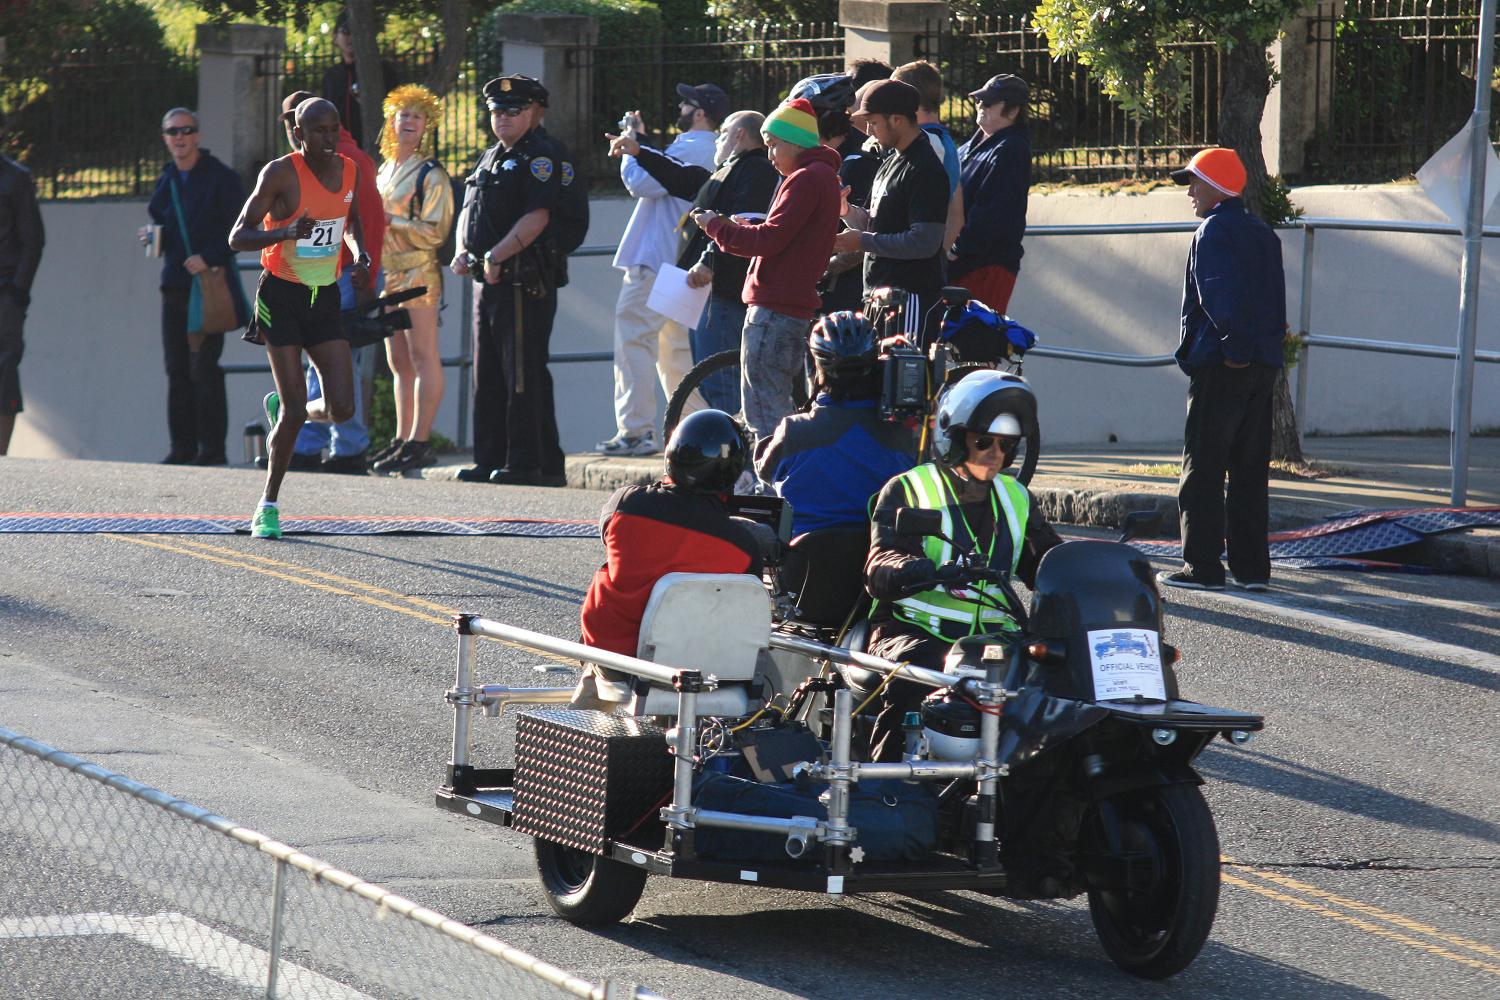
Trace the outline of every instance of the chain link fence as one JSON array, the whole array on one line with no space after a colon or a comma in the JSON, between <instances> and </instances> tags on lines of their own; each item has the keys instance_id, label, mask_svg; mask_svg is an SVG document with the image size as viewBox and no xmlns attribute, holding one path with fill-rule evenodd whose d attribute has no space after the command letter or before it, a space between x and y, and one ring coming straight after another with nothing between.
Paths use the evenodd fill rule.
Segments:
<instances>
[{"instance_id":1,"label":"chain link fence","mask_svg":"<svg viewBox=\"0 0 1500 1000\"><path fill-rule=\"evenodd\" d=\"M318 998L324 1000L412 997L475 998L645 998L655 994L615 983L597 984L566 973L497 940L264 836L86 761L0 728L0 841L6 845L0 868L0 996L60 999L128 996L167 998Z\"/></svg>"}]
</instances>

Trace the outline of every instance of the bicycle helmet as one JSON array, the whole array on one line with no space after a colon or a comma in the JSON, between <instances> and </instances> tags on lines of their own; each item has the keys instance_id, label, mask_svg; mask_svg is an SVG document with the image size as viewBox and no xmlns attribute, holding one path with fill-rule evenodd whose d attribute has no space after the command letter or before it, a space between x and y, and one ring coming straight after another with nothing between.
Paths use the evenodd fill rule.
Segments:
<instances>
[{"instance_id":1,"label":"bicycle helmet","mask_svg":"<svg viewBox=\"0 0 1500 1000\"><path fill-rule=\"evenodd\" d=\"M809 101L815 112L846 110L854 105L855 89L851 76L843 74L820 74L798 81L792 88L787 97L787 101L803 98Z\"/></svg>"},{"instance_id":2,"label":"bicycle helmet","mask_svg":"<svg viewBox=\"0 0 1500 1000\"><path fill-rule=\"evenodd\" d=\"M823 383L830 386L868 373L875 365L878 359L879 350L873 326L862 313L854 311L837 311L821 317L813 326L809 340L809 347Z\"/></svg>"},{"instance_id":3,"label":"bicycle helmet","mask_svg":"<svg viewBox=\"0 0 1500 1000\"><path fill-rule=\"evenodd\" d=\"M1037 432L1037 406L1035 396L1023 378L1017 375L991 370L971 372L952 386L939 401L935 417L936 451L939 461L951 466L960 464L966 456L965 431L1027 439L1029 448ZM1013 461L1015 450L1007 451L1006 466Z\"/></svg>"},{"instance_id":4,"label":"bicycle helmet","mask_svg":"<svg viewBox=\"0 0 1500 1000\"><path fill-rule=\"evenodd\" d=\"M719 409L705 409L693 413L683 419L674 430L665 450L666 472L674 484L686 490L708 493L726 493L731 491L746 466L749 448L744 431L734 418Z\"/></svg>"}]
</instances>

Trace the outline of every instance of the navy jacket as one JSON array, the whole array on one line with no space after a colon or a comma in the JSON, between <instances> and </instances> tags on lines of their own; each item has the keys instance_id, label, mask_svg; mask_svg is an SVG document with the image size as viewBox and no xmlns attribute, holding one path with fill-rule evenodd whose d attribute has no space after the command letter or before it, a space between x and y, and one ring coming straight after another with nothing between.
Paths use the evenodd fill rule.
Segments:
<instances>
[{"instance_id":1,"label":"navy jacket","mask_svg":"<svg viewBox=\"0 0 1500 1000\"><path fill-rule=\"evenodd\" d=\"M162 252L161 288L188 288L193 281L183 265L187 256L169 185L176 182L193 252L202 256L209 266L234 266L236 258L227 243L227 237L247 198L238 174L205 150L187 176L187 183L182 185L176 165L170 161L164 166L149 204L148 212L153 221L163 227L161 240Z\"/></svg>"},{"instance_id":2,"label":"navy jacket","mask_svg":"<svg viewBox=\"0 0 1500 1000\"><path fill-rule=\"evenodd\" d=\"M1195 233L1187 264L1181 312L1181 342L1175 356L1179 365L1188 375L1231 361L1276 368L1283 367L1282 345L1286 329L1285 285L1280 241L1272 229L1245 209L1242 199L1228 198L1211 209Z\"/></svg>"},{"instance_id":3,"label":"navy jacket","mask_svg":"<svg viewBox=\"0 0 1500 1000\"><path fill-rule=\"evenodd\" d=\"M1000 265L1013 272L1019 272L1031 175L1032 151L1026 126L1018 124L997 131L986 138L978 131L959 149L966 223L955 242L956 259L949 264L950 281L984 266Z\"/></svg>"},{"instance_id":4,"label":"navy jacket","mask_svg":"<svg viewBox=\"0 0 1500 1000\"><path fill-rule=\"evenodd\" d=\"M827 394L820 394L810 411L783 418L772 436L761 441L755 457L756 473L794 507L793 534L842 525L868 522L870 501L890 479L914 467L915 442L910 428L881 418L876 400L833 401Z\"/></svg>"}]
</instances>

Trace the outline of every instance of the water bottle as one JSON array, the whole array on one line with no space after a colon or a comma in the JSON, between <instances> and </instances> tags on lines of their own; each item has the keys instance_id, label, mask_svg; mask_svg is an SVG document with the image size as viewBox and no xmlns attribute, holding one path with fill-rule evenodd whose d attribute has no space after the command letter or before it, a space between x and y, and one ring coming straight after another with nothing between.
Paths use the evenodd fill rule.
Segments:
<instances>
[{"instance_id":1,"label":"water bottle","mask_svg":"<svg viewBox=\"0 0 1500 1000\"><path fill-rule=\"evenodd\" d=\"M253 464L265 458L267 454L266 447L266 431L262 424L256 421L252 421L246 425L243 432L244 444L244 459L247 464Z\"/></svg>"}]
</instances>

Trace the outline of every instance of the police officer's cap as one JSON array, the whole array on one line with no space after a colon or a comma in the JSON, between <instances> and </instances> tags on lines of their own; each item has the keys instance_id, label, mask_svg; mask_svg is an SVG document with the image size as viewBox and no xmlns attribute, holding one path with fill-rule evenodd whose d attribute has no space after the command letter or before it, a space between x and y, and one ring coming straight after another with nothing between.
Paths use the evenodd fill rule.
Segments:
<instances>
[{"instance_id":1,"label":"police officer's cap","mask_svg":"<svg viewBox=\"0 0 1500 1000\"><path fill-rule=\"evenodd\" d=\"M484 85L482 92L488 109L493 110L505 108L523 107L534 101L546 107L548 98L548 92L541 82L532 77L516 74L495 78Z\"/></svg>"}]
</instances>

